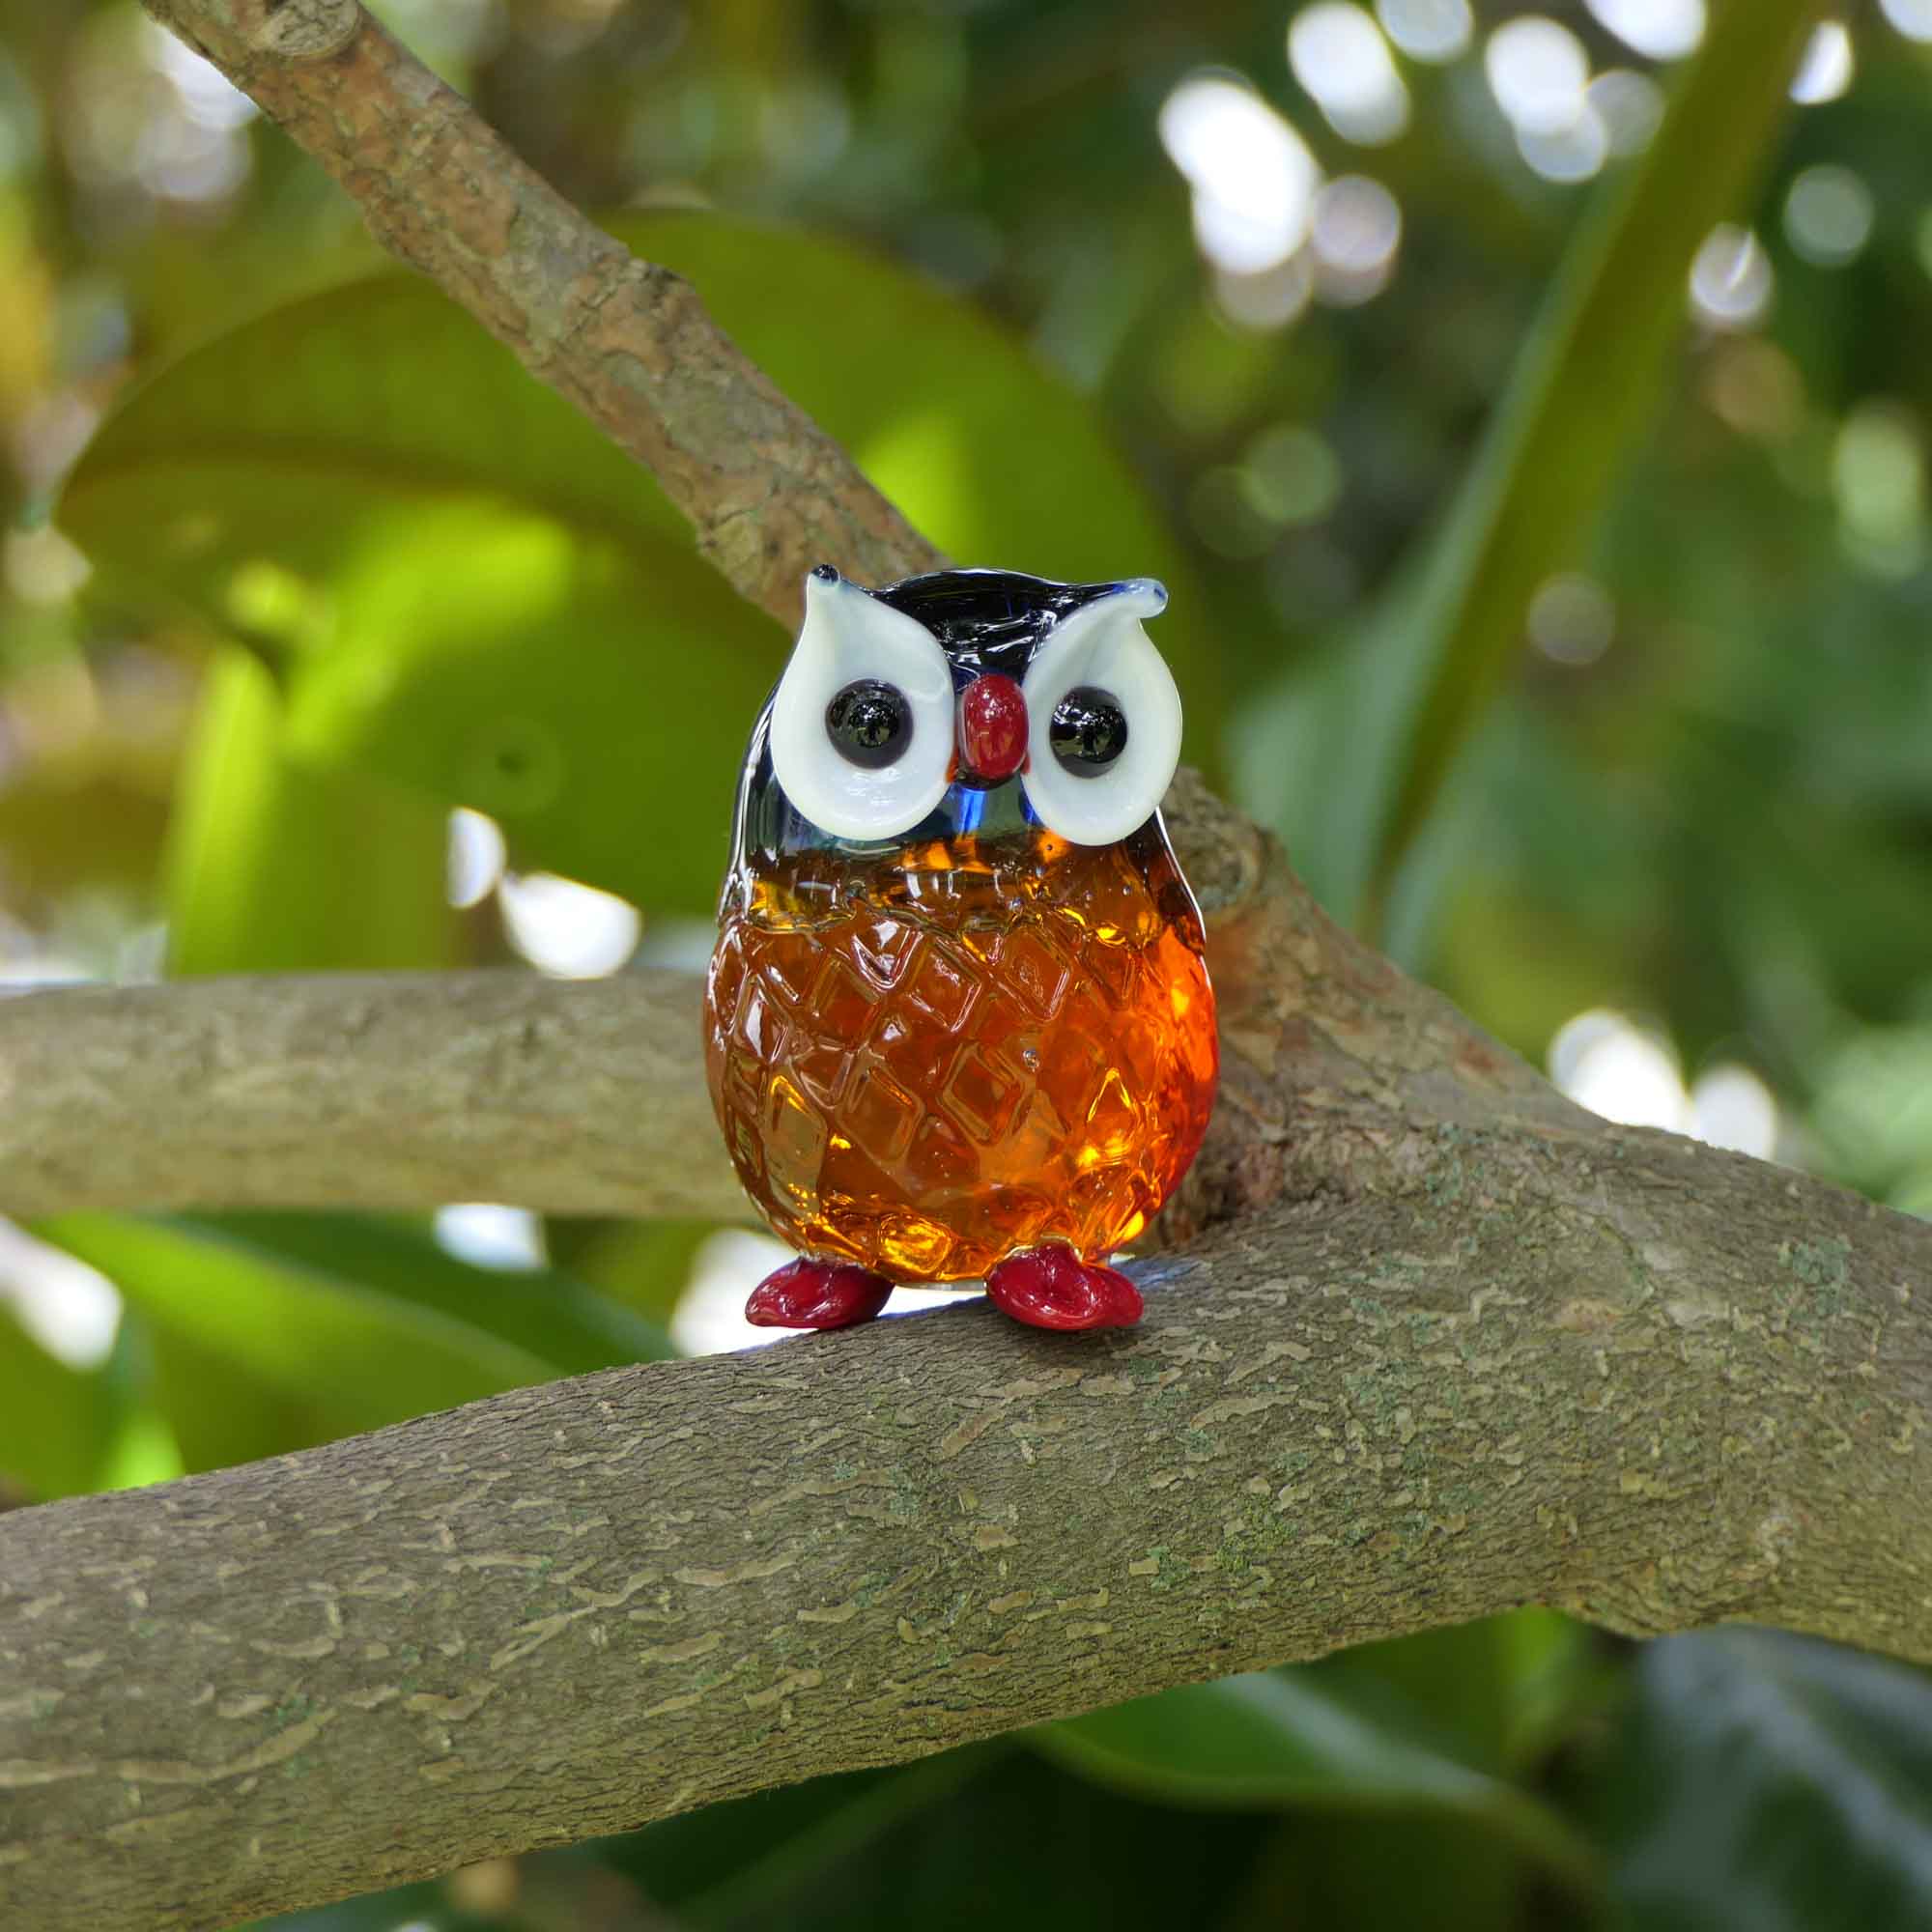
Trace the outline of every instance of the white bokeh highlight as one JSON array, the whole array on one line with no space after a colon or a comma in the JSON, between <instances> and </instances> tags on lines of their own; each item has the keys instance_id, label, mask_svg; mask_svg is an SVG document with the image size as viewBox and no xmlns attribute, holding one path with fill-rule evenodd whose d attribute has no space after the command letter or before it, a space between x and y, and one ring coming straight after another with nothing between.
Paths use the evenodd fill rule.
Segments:
<instances>
[{"instance_id":1,"label":"white bokeh highlight","mask_svg":"<svg viewBox=\"0 0 1932 1932\"><path fill-rule=\"evenodd\" d=\"M1932 42L1932 0L1880 0L1881 10L1890 25L1907 38L1916 42Z\"/></svg>"},{"instance_id":2,"label":"white bokeh highlight","mask_svg":"<svg viewBox=\"0 0 1932 1932\"><path fill-rule=\"evenodd\" d=\"M1833 163L1822 163L1804 169L1794 180L1787 194L1784 214L1785 233L1795 252L1817 267L1844 268L1861 254L1870 239L1876 215L1873 194L1861 177L1848 168Z\"/></svg>"},{"instance_id":3,"label":"white bokeh highlight","mask_svg":"<svg viewBox=\"0 0 1932 1932\"><path fill-rule=\"evenodd\" d=\"M1558 1031L1548 1052L1550 1080L1571 1098L1612 1122L1682 1133L1715 1146L1767 1159L1775 1156L1781 1127L1775 1095L1755 1072L1736 1063L1716 1063L1687 1088L1675 1054L1662 1037L1611 1009L1593 1009L1576 1016Z\"/></svg>"},{"instance_id":4,"label":"white bokeh highlight","mask_svg":"<svg viewBox=\"0 0 1932 1932\"><path fill-rule=\"evenodd\" d=\"M1602 26L1634 51L1654 61L1679 60L1695 50L1704 36L1706 21L1705 0L1585 0L1586 6Z\"/></svg>"},{"instance_id":5,"label":"white bokeh highlight","mask_svg":"<svg viewBox=\"0 0 1932 1932\"><path fill-rule=\"evenodd\" d=\"M1593 77L1586 88L1586 103L1605 129L1609 156L1621 158L1640 153L1652 141L1665 110L1662 89L1648 76L1627 69L1608 69Z\"/></svg>"},{"instance_id":6,"label":"white bokeh highlight","mask_svg":"<svg viewBox=\"0 0 1932 1932\"><path fill-rule=\"evenodd\" d=\"M1518 134L1557 134L1572 126L1583 111L1590 66L1582 43L1569 28L1544 15L1526 14L1508 21L1492 32L1485 48L1485 73L1496 104Z\"/></svg>"},{"instance_id":7,"label":"white bokeh highlight","mask_svg":"<svg viewBox=\"0 0 1932 1932\"><path fill-rule=\"evenodd\" d=\"M1714 230L1694 258L1690 276L1690 303L1697 320L1717 330L1745 330L1756 325L1768 312L1774 293L1774 274L1770 258L1752 231L1726 223Z\"/></svg>"},{"instance_id":8,"label":"white bokeh highlight","mask_svg":"<svg viewBox=\"0 0 1932 1932\"><path fill-rule=\"evenodd\" d=\"M1338 135L1358 145L1378 146L1398 138L1408 127L1409 99L1381 30L1368 11L1345 0L1320 0L1296 13L1289 28L1288 54L1296 80L1315 101Z\"/></svg>"},{"instance_id":9,"label":"white bokeh highlight","mask_svg":"<svg viewBox=\"0 0 1932 1932\"><path fill-rule=\"evenodd\" d=\"M573 979L605 977L619 970L635 952L641 931L641 918L637 908L622 898L593 887L548 873L505 873L497 890L507 937L524 957L551 977Z\"/></svg>"},{"instance_id":10,"label":"white bokeh highlight","mask_svg":"<svg viewBox=\"0 0 1932 1932\"><path fill-rule=\"evenodd\" d=\"M0 1220L0 1303L10 1309L23 1330L52 1357L78 1372L96 1369L107 1358L117 1335L123 1310L122 1296L106 1276L65 1252L36 1238L10 1221Z\"/></svg>"},{"instance_id":11,"label":"white bokeh highlight","mask_svg":"<svg viewBox=\"0 0 1932 1932\"><path fill-rule=\"evenodd\" d=\"M1294 254L1306 238L1321 171L1306 144L1283 117L1244 81L1227 75L1200 74L1181 81L1159 110L1158 130L1163 146L1192 190L1194 229L1201 250L1215 267L1235 275L1258 275L1274 269Z\"/></svg>"},{"instance_id":12,"label":"white bokeh highlight","mask_svg":"<svg viewBox=\"0 0 1932 1932\"><path fill-rule=\"evenodd\" d=\"M500 1271L526 1271L543 1267L547 1262L541 1219L529 1210L498 1203L453 1204L437 1209L434 1219L434 1237L446 1254L474 1265Z\"/></svg>"},{"instance_id":13,"label":"white bokeh highlight","mask_svg":"<svg viewBox=\"0 0 1932 1932\"><path fill-rule=\"evenodd\" d=\"M1849 31L1841 21L1829 20L1820 24L1812 35L1789 92L1792 99L1801 104L1819 104L1841 97L1851 85L1855 70L1855 55Z\"/></svg>"},{"instance_id":14,"label":"white bokeh highlight","mask_svg":"<svg viewBox=\"0 0 1932 1932\"><path fill-rule=\"evenodd\" d=\"M487 815L466 808L456 808L449 815L446 866L446 897L453 908L466 909L481 903L500 883L505 869L506 846L500 827Z\"/></svg>"},{"instance_id":15,"label":"white bokeh highlight","mask_svg":"<svg viewBox=\"0 0 1932 1932\"><path fill-rule=\"evenodd\" d=\"M1422 63L1449 63L1463 56L1473 40L1474 22L1468 0L1378 0L1376 14L1388 40L1404 54Z\"/></svg>"}]
</instances>

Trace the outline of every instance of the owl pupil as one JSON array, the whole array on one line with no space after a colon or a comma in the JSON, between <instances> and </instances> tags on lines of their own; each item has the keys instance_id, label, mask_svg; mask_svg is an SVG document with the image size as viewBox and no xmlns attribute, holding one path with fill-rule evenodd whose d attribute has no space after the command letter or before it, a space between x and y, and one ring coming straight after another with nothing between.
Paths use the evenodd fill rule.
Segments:
<instances>
[{"instance_id":1,"label":"owl pupil","mask_svg":"<svg viewBox=\"0 0 1932 1932\"><path fill-rule=\"evenodd\" d=\"M1126 718L1114 695L1094 687L1081 686L1068 691L1055 710L1049 724L1049 742L1057 760L1070 776L1096 778L1112 766L1126 747L1128 732Z\"/></svg>"},{"instance_id":2,"label":"owl pupil","mask_svg":"<svg viewBox=\"0 0 1932 1932\"><path fill-rule=\"evenodd\" d=\"M912 739L912 714L903 694L893 685L877 680L857 680L838 691L826 707L826 730L834 749L852 765L867 770L880 770L897 761Z\"/></svg>"}]
</instances>

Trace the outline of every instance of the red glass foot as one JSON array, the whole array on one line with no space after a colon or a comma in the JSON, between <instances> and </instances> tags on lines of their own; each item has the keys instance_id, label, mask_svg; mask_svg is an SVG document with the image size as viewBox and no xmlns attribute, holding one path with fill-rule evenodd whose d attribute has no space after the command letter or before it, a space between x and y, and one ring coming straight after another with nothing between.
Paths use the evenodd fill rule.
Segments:
<instances>
[{"instance_id":1,"label":"red glass foot","mask_svg":"<svg viewBox=\"0 0 1932 1932\"><path fill-rule=\"evenodd\" d=\"M893 1289L888 1279L851 1264L837 1264L803 1257L769 1274L751 1294L744 1314L753 1325L798 1329L835 1329L869 1321L880 1314Z\"/></svg>"},{"instance_id":2,"label":"red glass foot","mask_svg":"<svg viewBox=\"0 0 1932 1932\"><path fill-rule=\"evenodd\" d=\"M1065 1331L1136 1325L1143 1313L1143 1298L1126 1276L1104 1264L1083 1263L1071 1248L1058 1243L1019 1252L997 1264L985 1279L988 1297L1009 1316L1027 1325Z\"/></svg>"}]
</instances>

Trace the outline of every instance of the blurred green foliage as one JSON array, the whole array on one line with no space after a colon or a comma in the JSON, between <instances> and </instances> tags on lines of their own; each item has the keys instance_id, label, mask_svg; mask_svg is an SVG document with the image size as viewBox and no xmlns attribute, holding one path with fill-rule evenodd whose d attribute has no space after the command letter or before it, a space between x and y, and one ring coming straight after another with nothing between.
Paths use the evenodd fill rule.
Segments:
<instances>
[{"instance_id":1,"label":"blurred green foliage","mask_svg":"<svg viewBox=\"0 0 1932 1932\"><path fill-rule=\"evenodd\" d=\"M1512 1L1397 0L1338 19L1317 0L1192 8L925 0L394 0L378 8L567 193L695 282L730 330L952 554L1064 577L1157 572L1175 592L1159 632L1187 697L1191 753L1282 835L1322 895L1592 1106L1775 1153L1921 1212L1932 1208L1932 606L1924 438L1932 410L1932 7L1881 0L1812 48L1797 106L1782 71L1816 10L1790 0L1550 1L1540 23ZM0 0L0 979L472 964L583 971L699 955L745 731L785 640L705 572L656 489L434 291L384 267L337 191L130 4ZM992 1747L837 1778L286 1921L311 1929L1110 1925L1885 1929L1932 1922L1932 1704L1917 1672L1763 1633L1617 1646L1547 1610L1125 1705ZM450 1222L256 1215L78 1218L0 1237L0 1481L10 1501L57 1496L280 1452L497 1389L664 1352L711 1254L704 1226L556 1221L485 1256Z\"/></svg>"}]
</instances>

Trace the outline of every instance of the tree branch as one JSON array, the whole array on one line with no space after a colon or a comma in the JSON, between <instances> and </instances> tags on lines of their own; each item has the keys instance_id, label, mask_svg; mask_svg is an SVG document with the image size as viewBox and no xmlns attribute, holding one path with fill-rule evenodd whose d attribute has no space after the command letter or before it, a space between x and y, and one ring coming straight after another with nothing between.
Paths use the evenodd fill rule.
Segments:
<instances>
[{"instance_id":1,"label":"tree branch","mask_svg":"<svg viewBox=\"0 0 1932 1932\"><path fill-rule=\"evenodd\" d=\"M508 1200L554 1212L745 1217L748 1206L727 1163L706 1095L699 1037L700 983L688 974L638 973L599 981L561 982L503 970L464 974L212 979L157 987L76 987L0 1000L0 1212L23 1219L95 1208L282 1206L410 1209L457 1201Z\"/></svg>"},{"instance_id":2,"label":"tree branch","mask_svg":"<svg viewBox=\"0 0 1932 1932\"><path fill-rule=\"evenodd\" d=\"M380 242L438 282L546 382L647 468L693 525L700 553L748 599L795 626L805 572L823 559L869 584L934 567L940 556L865 478L842 449L777 388L724 335L682 278L636 258L554 192L468 106L353 0L147 0L148 11L242 88L344 186Z\"/></svg>"},{"instance_id":3,"label":"tree branch","mask_svg":"<svg viewBox=\"0 0 1932 1932\"><path fill-rule=\"evenodd\" d=\"M1655 1134L1463 1127L1384 1113L1378 1132L1406 1190L1289 1200L1138 1271L1150 1296L1145 1327L1121 1337L1047 1337L970 1307L734 1357L630 1368L512 1395L301 1454L155 1488L16 1512L0 1525L0 1888L9 1922L100 1931L209 1925L417 1877L480 1857L565 1841L826 1771L893 1761L1139 1692L1541 1601L1642 1634L1746 1616L1932 1659L1927 1229L1781 1171Z\"/></svg>"}]
</instances>

